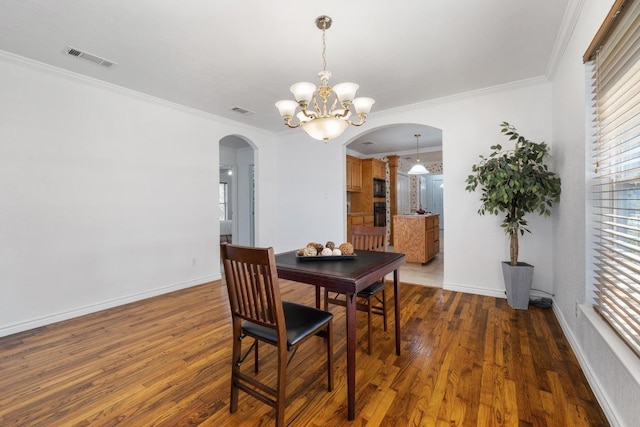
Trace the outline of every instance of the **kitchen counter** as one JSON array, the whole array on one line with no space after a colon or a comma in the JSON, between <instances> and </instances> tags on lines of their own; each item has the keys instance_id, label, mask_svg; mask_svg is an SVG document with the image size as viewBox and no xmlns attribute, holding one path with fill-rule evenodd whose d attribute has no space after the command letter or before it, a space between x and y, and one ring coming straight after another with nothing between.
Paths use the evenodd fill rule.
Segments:
<instances>
[{"instance_id":1,"label":"kitchen counter","mask_svg":"<svg viewBox=\"0 0 640 427\"><path fill-rule=\"evenodd\" d=\"M408 215L394 215L393 219L394 237L393 244L395 252L405 253L407 262L424 263L428 262L439 253L439 214L410 214Z\"/></svg>"}]
</instances>

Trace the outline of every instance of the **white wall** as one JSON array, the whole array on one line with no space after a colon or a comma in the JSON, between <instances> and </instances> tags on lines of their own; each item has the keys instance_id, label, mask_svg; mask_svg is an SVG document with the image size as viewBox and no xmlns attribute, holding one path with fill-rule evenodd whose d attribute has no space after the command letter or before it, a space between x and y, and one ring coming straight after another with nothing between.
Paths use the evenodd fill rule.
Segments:
<instances>
[{"instance_id":1,"label":"white wall","mask_svg":"<svg viewBox=\"0 0 640 427\"><path fill-rule=\"evenodd\" d=\"M327 143L311 139L302 129L288 129L278 135L277 156L279 164L276 202L279 214L276 222L278 233L275 247L276 251L293 250L304 246L311 241L325 242L331 240L337 243L345 241L346 194L345 173L345 151L340 140L334 140Z\"/></svg>"},{"instance_id":2,"label":"white wall","mask_svg":"<svg viewBox=\"0 0 640 427\"><path fill-rule=\"evenodd\" d=\"M219 232L217 222L218 160L218 141L225 135L243 133L257 145L274 145L272 137L260 131L47 67L2 52L0 56L0 81L3 87L0 102L0 254L0 336L146 297L219 278ZM274 215L265 200L274 200L270 190L274 176L268 168L264 174L264 199L257 201L266 221L273 221ZM262 241L272 241L276 233L259 225ZM272 152L262 150L263 163L277 164Z\"/></svg>"},{"instance_id":3,"label":"white wall","mask_svg":"<svg viewBox=\"0 0 640 427\"><path fill-rule=\"evenodd\" d=\"M592 227L589 215L589 164L587 160L591 153L588 145L585 120L586 104L585 67L582 63L582 56L611 7L614 1L586 0L569 43L553 78L553 130L555 169L560 171L562 182L562 200L555 211L553 229L555 238L553 248L556 261L554 268L555 288L554 309L608 418L614 425L635 426L640 418L640 360L621 341L591 308L591 283L589 271L592 267L593 259L584 248L588 248Z\"/></svg>"}]
</instances>

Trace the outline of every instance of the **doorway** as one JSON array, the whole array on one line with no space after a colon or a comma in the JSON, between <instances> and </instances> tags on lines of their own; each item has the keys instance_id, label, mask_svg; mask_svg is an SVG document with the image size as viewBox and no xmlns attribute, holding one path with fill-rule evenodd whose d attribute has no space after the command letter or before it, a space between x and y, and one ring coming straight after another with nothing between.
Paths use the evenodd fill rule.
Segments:
<instances>
[{"instance_id":1,"label":"doorway","mask_svg":"<svg viewBox=\"0 0 640 427\"><path fill-rule=\"evenodd\" d=\"M427 211L440 216L439 220L440 230L444 230L444 214L443 203L444 183L442 174L431 174L420 176L420 193L419 198L422 202L423 208Z\"/></svg>"},{"instance_id":2,"label":"doorway","mask_svg":"<svg viewBox=\"0 0 640 427\"><path fill-rule=\"evenodd\" d=\"M235 135L228 135L221 139L219 145L219 167L221 171L220 183L224 180L229 182L227 197L227 218L225 222L219 219L221 240L225 230L226 234L231 228L231 235L225 234L225 240L239 245L255 246L255 210L256 200L254 167L255 163L255 151L252 145L242 137ZM226 176L222 173L223 168L228 174L230 170L230 175Z\"/></svg>"}]
</instances>

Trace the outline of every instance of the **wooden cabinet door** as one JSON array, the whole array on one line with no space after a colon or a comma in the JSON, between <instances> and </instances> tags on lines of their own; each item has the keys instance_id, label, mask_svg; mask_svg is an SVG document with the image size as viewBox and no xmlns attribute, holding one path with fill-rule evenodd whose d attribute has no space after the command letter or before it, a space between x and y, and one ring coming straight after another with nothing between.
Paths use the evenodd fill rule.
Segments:
<instances>
[{"instance_id":1,"label":"wooden cabinet door","mask_svg":"<svg viewBox=\"0 0 640 427\"><path fill-rule=\"evenodd\" d=\"M352 187L352 170L353 158L349 156L346 156L346 191L351 191Z\"/></svg>"},{"instance_id":2,"label":"wooden cabinet door","mask_svg":"<svg viewBox=\"0 0 640 427\"><path fill-rule=\"evenodd\" d=\"M426 236L426 260L430 260L432 258L436 255L434 229L430 228L431 229L427 229Z\"/></svg>"},{"instance_id":3,"label":"wooden cabinet door","mask_svg":"<svg viewBox=\"0 0 640 427\"><path fill-rule=\"evenodd\" d=\"M372 167L372 172L373 178L386 179L385 162L378 160L373 160Z\"/></svg>"},{"instance_id":4,"label":"wooden cabinet door","mask_svg":"<svg viewBox=\"0 0 640 427\"><path fill-rule=\"evenodd\" d=\"M406 254L406 262L424 263L427 259L427 239L428 239L426 227L425 218L421 217L396 216L394 219L394 251Z\"/></svg>"},{"instance_id":5,"label":"wooden cabinet door","mask_svg":"<svg viewBox=\"0 0 640 427\"><path fill-rule=\"evenodd\" d=\"M374 226L374 215L370 215L366 214L368 215L364 215L364 224L362 225L372 227Z\"/></svg>"},{"instance_id":6,"label":"wooden cabinet door","mask_svg":"<svg viewBox=\"0 0 640 427\"><path fill-rule=\"evenodd\" d=\"M347 217L347 232L346 241L350 242L351 240L352 230L353 226L360 226L364 225L364 215L360 214L349 214Z\"/></svg>"},{"instance_id":7,"label":"wooden cabinet door","mask_svg":"<svg viewBox=\"0 0 640 427\"><path fill-rule=\"evenodd\" d=\"M362 165L361 160L356 158L352 163L352 173L351 171L352 179L352 191L357 192L362 191Z\"/></svg>"},{"instance_id":8,"label":"wooden cabinet door","mask_svg":"<svg viewBox=\"0 0 640 427\"><path fill-rule=\"evenodd\" d=\"M346 190L352 192L360 192L362 189L362 167L361 160L355 157L347 156L346 159Z\"/></svg>"}]
</instances>

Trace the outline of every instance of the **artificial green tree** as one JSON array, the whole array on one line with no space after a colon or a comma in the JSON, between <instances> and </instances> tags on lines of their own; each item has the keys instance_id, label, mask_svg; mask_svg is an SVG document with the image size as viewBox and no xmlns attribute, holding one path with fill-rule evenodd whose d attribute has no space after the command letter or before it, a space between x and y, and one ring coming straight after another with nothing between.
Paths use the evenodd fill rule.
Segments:
<instances>
[{"instance_id":1,"label":"artificial green tree","mask_svg":"<svg viewBox=\"0 0 640 427\"><path fill-rule=\"evenodd\" d=\"M500 126L502 132L511 140L515 140L514 150L503 150L499 144L490 147L493 151L488 157L480 156L481 161L472 167L473 174L468 176L466 190L473 193L480 185L482 205L478 211L482 216L486 213L498 215L504 212L505 216L501 226L510 239L510 265L518 265L519 235L524 235L525 231L530 232L524 215L535 212L544 216L549 216L554 203L559 201L561 189L561 180L555 173L549 170L546 162L549 158L549 148L545 142L535 143L518 134L515 128L505 121Z\"/></svg>"}]
</instances>

